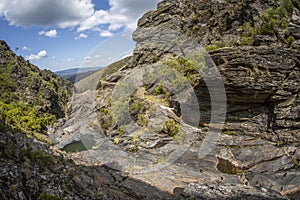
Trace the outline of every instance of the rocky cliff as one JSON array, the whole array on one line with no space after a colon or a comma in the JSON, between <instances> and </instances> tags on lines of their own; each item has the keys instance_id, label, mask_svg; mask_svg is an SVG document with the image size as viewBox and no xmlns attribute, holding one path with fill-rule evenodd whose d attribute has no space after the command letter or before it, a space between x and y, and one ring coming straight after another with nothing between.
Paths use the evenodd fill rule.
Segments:
<instances>
[{"instance_id":1,"label":"rocky cliff","mask_svg":"<svg viewBox=\"0 0 300 200\"><path fill-rule=\"evenodd\" d=\"M142 169L153 165L158 166L166 161L173 163L167 167L148 174L134 176L171 192L178 192L177 187L182 188L182 194L188 194L203 198L221 199L225 198L277 198L281 195L294 199L299 198L299 179L300 99L299 95L300 75L299 51L300 13L299 1L284 0L280 1L258 1L254 0L240 1L220 1L204 0L198 1L166 0L159 3L158 8L146 14L139 20L138 27L132 36L137 43L131 62L114 73L104 76L100 82L98 92L99 121L104 133L109 137L112 142L126 152L134 152L141 160L137 159L135 168ZM167 159L173 156L181 153L186 145L192 146L175 163ZM226 119L221 121L226 109ZM226 99L226 108L222 106ZM211 144L206 143L209 137ZM222 95L225 90L226 98Z\"/></svg>"}]
</instances>

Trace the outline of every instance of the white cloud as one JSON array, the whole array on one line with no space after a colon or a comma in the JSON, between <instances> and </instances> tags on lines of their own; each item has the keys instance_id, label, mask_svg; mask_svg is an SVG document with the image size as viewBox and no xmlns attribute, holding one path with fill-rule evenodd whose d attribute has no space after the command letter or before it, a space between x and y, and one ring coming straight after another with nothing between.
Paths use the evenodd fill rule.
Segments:
<instances>
[{"instance_id":1,"label":"white cloud","mask_svg":"<svg viewBox=\"0 0 300 200\"><path fill-rule=\"evenodd\" d=\"M135 29L138 19L147 11L156 7L156 4L162 0L150 0L152 1L146 0L110 0L109 3L111 7L108 11L100 10L94 12L92 16L91 16L81 23L77 30L79 32L92 29L97 27L101 25L108 24L109 26L108 31L114 31L119 29L123 27L131 30Z\"/></svg>"},{"instance_id":2,"label":"white cloud","mask_svg":"<svg viewBox=\"0 0 300 200\"><path fill-rule=\"evenodd\" d=\"M56 37L58 33L57 32L54 28L53 30L45 31L41 31L40 30L39 35L43 35L47 37L54 38Z\"/></svg>"},{"instance_id":3,"label":"white cloud","mask_svg":"<svg viewBox=\"0 0 300 200\"><path fill-rule=\"evenodd\" d=\"M47 51L45 50L40 51L37 55L33 54L31 54L30 57L29 55L27 59L30 60L39 60L43 58L47 57Z\"/></svg>"},{"instance_id":4,"label":"white cloud","mask_svg":"<svg viewBox=\"0 0 300 200\"><path fill-rule=\"evenodd\" d=\"M90 63L92 59L92 57L90 56L88 56L84 58L84 63Z\"/></svg>"},{"instance_id":5,"label":"white cloud","mask_svg":"<svg viewBox=\"0 0 300 200\"><path fill-rule=\"evenodd\" d=\"M98 26L98 25L105 24L107 23L108 19L106 19L109 13L108 12L103 10L98 10L100 11L95 11L92 16L91 16L81 23L77 30L79 32L86 31L84 30L89 30Z\"/></svg>"},{"instance_id":6,"label":"white cloud","mask_svg":"<svg viewBox=\"0 0 300 200\"><path fill-rule=\"evenodd\" d=\"M108 27L106 31L99 35L107 37L111 33L119 29L124 28L132 30L135 29L138 19L147 11L155 8L157 3L162 0L109 0L110 9L106 10L95 10L92 0L13 0L0 0L0 16L6 19L12 25L27 27L37 26L48 27L71 28L77 28L78 33L88 30L97 30L97 28L103 29L102 25L106 25ZM51 30L47 32L41 32L41 34L50 37L54 37L57 35L56 30Z\"/></svg>"},{"instance_id":7,"label":"white cloud","mask_svg":"<svg viewBox=\"0 0 300 200\"><path fill-rule=\"evenodd\" d=\"M27 51L31 51L31 49L25 46L22 48L22 50Z\"/></svg>"},{"instance_id":8,"label":"white cloud","mask_svg":"<svg viewBox=\"0 0 300 200\"><path fill-rule=\"evenodd\" d=\"M7 21L9 21L10 25L17 25L26 27L35 26L56 26L61 28L74 27L80 24L84 20L91 16L94 12L93 5L91 0L34 0L1 0L0 5L0 16L5 17Z\"/></svg>"},{"instance_id":9,"label":"white cloud","mask_svg":"<svg viewBox=\"0 0 300 200\"><path fill-rule=\"evenodd\" d=\"M113 33L108 30L101 30L99 35L102 37L109 37L113 36Z\"/></svg>"},{"instance_id":10,"label":"white cloud","mask_svg":"<svg viewBox=\"0 0 300 200\"><path fill-rule=\"evenodd\" d=\"M78 40L83 38L87 38L89 36L85 35L87 34L81 33L76 37L75 36L75 40Z\"/></svg>"}]
</instances>

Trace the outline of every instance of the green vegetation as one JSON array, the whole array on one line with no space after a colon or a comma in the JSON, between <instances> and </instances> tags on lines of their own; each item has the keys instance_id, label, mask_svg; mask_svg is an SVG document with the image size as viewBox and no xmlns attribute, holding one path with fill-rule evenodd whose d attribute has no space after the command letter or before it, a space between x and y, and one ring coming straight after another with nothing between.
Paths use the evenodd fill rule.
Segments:
<instances>
[{"instance_id":1,"label":"green vegetation","mask_svg":"<svg viewBox=\"0 0 300 200\"><path fill-rule=\"evenodd\" d=\"M228 40L226 41L217 41L215 42L211 45L206 45L205 49L208 51L211 51L227 47L236 46L240 45L238 41L234 40Z\"/></svg>"},{"instance_id":2,"label":"green vegetation","mask_svg":"<svg viewBox=\"0 0 300 200\"><path fill-rule=\"evenodd\" d=\"M56 120L56 118L54 115L45 113L43 114L39 112L39 107L30 105L28 103L24 102L21 101L17 102L6 103L2 101L0 101L0 121L1 121L7 126L12 128L13 129L23 131L30 134L33 133L41 133L45 132L47 126L49 126L53 125Z\"/></svg>"},{"instance_id":3,"label":"green vegetation","mask_svg":"<svg viewBox=\"0 0 300 200\"><path fill-rule=\"evenodd\" d=\"M166 94L165 90L164 92L164 87L162 83L161 83L155 88L154 93L155 95Z\"/></svg>"},{"instance_id":4,"label":"green vegetation","mask_svg":"<svg viewBox=\"0 0 300 200\"><path fill-rule=\"evenodd\" d=\"M276 8L269 8L264 11L260 19L260 23L255 25L253 21L246 21L242 26L242 36L240 41L217 41L210 45L207 45L206 48L207 51L211 51L219 49L226 47L235 46L252 46L254 42L255 37L258 35L268 35L276 37L278 39L280 39L290 47L293 41L295 41L293 37L289 35L287 28L289 22L292 15L293 9L294 6L298 6L299 3L293 2L290 0L281 0L280 5ZM285 33L284 38L280 38L279 35L280 30L284 30Z\"/></svg>"},{"instance_id":5,"label":"green vegetation","mask_svg":"<svg viewBox=\"0 0 300 200\"><path fill-rule=\"evenodd\" d=\"M287 31L288 24L292 14L293 8L293 3L289 0L281 0L280 2L280 6L276 8L269 8L265 10L261 17L261 24L257 27L254 26L254 24L248 21L243 24L242 29L243 30L242 35L242 40L240 44L240 45L244 46L245 45L252 45L254 41L255 36L258 35L269 35L274 36L279 39L278 35L280 30L284 30L285 34L285 38L280 38L284 42L290 46L294 39L293 37L288 34L288 29Z\"/></svg>"},{"instance_id":6,"label":"green vegetation","mask_svg":"<svg viewBox=\"0 0 300 200\"><path fill-rule=\"evenodd\" d=\"M115 121L113 116L112 111L106 108L101 108L97 111L99 112L98 115L99 123L104 133L106 134L109 129L115 124Z\"/></svg>"},{"instance_id":7,"label":"green vegetation","mask_svg":"<svg viewBox=\"0 0 300 200\"><path fill-rule=\"evenodd\" d=\"M133 145L135 145L129 150L132 152L137 152L139 150L138 146L139 140L139 136L140 138L139 134L136 133L132 138Z\"/></svg>"},{"instance_id":8,"label":"green vegetation","mask_svg":"<svg viewBox=\"0 0 300 200\"><path fill-rule=\"evenodd\" d=\"M208 51L213 51L218 49L221 48L216 45L206 45L205 49Z\"/></svg>"},{"instance_id":9,"label":"green vegetation","mask_svg":"<svg viewBox=\"0 0 300 200\"><path fill-rule=\"evenodd\" d=\"M153 55L152 58L153 63L155 63L159 61L159 57L157 55Z\"/></svg>"},{"instance_id":10,"label":"green vegetation","mask_svg":"<svg viewBox=\"0 0 300 200\"><path fill-rule=\"evenodd\" d=\"M142 113L146 110L146 108L143 103L140 99L132 99L129 109L129 112L135 116L137 116L137 114Z\"/></svg>"},{"instance_id":11,"label":"green vegetation","mask_svg":"<svg viewBox=\"0 0 300 200\"><path fill-rule=\"evenodd\" d=\"M180 131L174 136L174 140L176 141L181 145L182 145L186 138L186 136L183 131L178 130Z\"/></svg>"},{"instance_id":12,"label":"green vegetation","mask_svg":"<svg viewBox=\"0 0 300 200\"><path fill-rule=\"evenodd\" d=\"M150 121L149 116L146 114L138 114L137 118L138 116L137 123L138 125L144 127L148 126Z\"/></svg>"},{"instance_id":13,"label":"green vegetation","mask_svg":"<svg viewBox=\"0 0 300 200\"><path fill-rule=\"evenodd\" d=\"M280 6L275 9L273 8L269 8L263 13L262 18L262 24L259 30L259 34L273 35L277 36L278 32L279 29L283 29L287 28L289 22L289 18L291 17L293 9L293 5L291 1L289 0L281 0L280 2Z\"/></svg>"},{"instance_id":14,"label":"green vegetation","mask_svg":"<svg viewBox=\"0 0 300 200\"><path fill-rule=\"evenodd\" d=\"M179 72L182 75L188 79L192 85L195 85L198 79L199 74L198 67L202 69L205 68L205 61L203 56L199 55L196 55L192 57L194 58L176 57L172 57L168 59L164 62L164 64ZM182 83L183 81L177 79L181 77L176 77L175 83Z\"/></svg>"},{"instance_id":15,"label":"green vegetation","mask_svg":"<svg viewBox=\"0 0 300 200\"><path fill-rule=\"evenodd\" d=\"M122 137L124 134L125 133L124 126L119 126L117 130L118 134L118 135Z\"/></svg>"},{"instance_id":16,"label":"green vegetation","mask_svg":"<svg viewBox=\"0 0 300 200\"><path fill-rule=\"evenodd\" d=\"M48 194L48 193L44 191L42 192L41 192L39 196L41 200L56 200L59 198L57 198L53 195L52 194Z\"/></svg>"},{"instance_id":17,"label":"green vegetation","mask_svg":"<svg viewBox=\"0 0 300 200\"><path fill-rule=\"evenodd\" d=\"M120 141L120 138L116 137L115 139L114 137L114 144L118 145Z\"/></svg>"},{"instance_id":18,"label":"green vegetation","mask_svg":"<svg viewBox=\"0 0 300 200\"><path fill-rule=\"evenodd\" d=\"M163 131L167 133L172 137L174 137L179 133L181 125L173 119L169 119L171 120L168 120L165 124L163 128Z\"/></svg>"},{"instance_id":19,"label":"green vegetation","mask_svg":"<svg viewBox=\"0 0 300 200\"><path fill-rule=\"evenodd\" d=\"M252 46L254 42L254 41L253 37L249 37L243 36L241 42L241 44L239 45L244 46Z\"/></svg>"},{"instance_id":20,"label":"green vegetation","mask_svg":"<svg viewBox=\"0 0 300 200\"><path fill-rule=\"evenodd\" d=\"M47 70L40 71L37 67L27 62L21 57L15 55L12 51L7 50L2 52L1 56L0 71L0 124L1 128L7 128L26 133L27 136L34 137L40 141L51 144L50 140L43 134L47 131L47 126L52 126L58 117L64 117L64 111L63 104L67 102L71 94L72 85Z\"/></svg>"},{"instance_id":21,"label":"green vegetation","mask_svg":"<svg viewBox=\"0 0 300 200\"><path fill-rule=\"evenodd\" d=\"M147 108L146 102L141 100L137 98L132 98L130 102L129 111L131 115L133 120L140 126L144 127L148 126L148 125L150 121L149 115L147 112L148 106Z\"/></svg>"}]
</instances>

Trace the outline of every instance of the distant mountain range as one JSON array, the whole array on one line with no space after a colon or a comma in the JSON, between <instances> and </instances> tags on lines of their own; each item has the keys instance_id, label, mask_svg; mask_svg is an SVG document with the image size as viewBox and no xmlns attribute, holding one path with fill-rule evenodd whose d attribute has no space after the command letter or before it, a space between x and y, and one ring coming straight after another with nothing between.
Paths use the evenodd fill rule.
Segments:
<instances>
[{"instance_id":1,"label":"distant mountain range","mask_svg":"<svg viewBox=\"0 0 300 200\"><path fill-rule=\"evenodd\" d=\"M54 72L56 74L73 83L77 82L81 80L102 68L103 67L91 67L87 68L75 68L58 71Z\"/></svg>"}]
</instances>

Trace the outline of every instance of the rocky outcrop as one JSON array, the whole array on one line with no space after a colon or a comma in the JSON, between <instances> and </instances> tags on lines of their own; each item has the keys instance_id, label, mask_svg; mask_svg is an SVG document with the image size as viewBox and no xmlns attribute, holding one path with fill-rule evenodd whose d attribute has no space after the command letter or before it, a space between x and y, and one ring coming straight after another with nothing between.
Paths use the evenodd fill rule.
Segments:
<instances>
[{"instance_id":1,"label":"rocky outcrop","mask_svg":"<svg viewBox=\"0 0 300 200\"><path fill-rule=\"evenodd\" d=\"M200 1L166 0L159 3L158 8L146 14L139 20L138 27L132 36L137 43L132 60L125 66L114 73L103 77L98 86L97 105L100 125L111 142L126 152L135 152L141 159L140 164L137 158L138 166L160 166L169 155L181 155L179 151L186 152L181 157L169 163L168 167L145 174L132 175L164 190L185 195L191 195L201 199L245 198L256 199L299 198L299 145L300 133L299 129L300 109L299 84L300 77L299 52L300 10L298 1L258 1L254 0L244 1L218 1L206 0ZM222 116L220 104L212 105L211 100L212 96L218 102L222 101L222 88L209 87L207 83L218 83L221 79L226 93L226 117L224 125L217 120L211 123L211 115L216 114ZM213 148L205 142L211 130L223 132L212 140ZM178 97L174 88L181 80L183 95ZM189 86L171 71L175 69L178 74L185 76L190 84ZM216 106L218 112L212 112L212 106ZM195 110L200 110L199 116L193 114ZM202 148L203 144L208 145L208 149ZM184 145L192 146L185 150ZM196 99L191 98L194 92ZM183 112L185 107L187 115ZM200 123L195 124L194 119Z\"/></svg>"}]
</instances>

